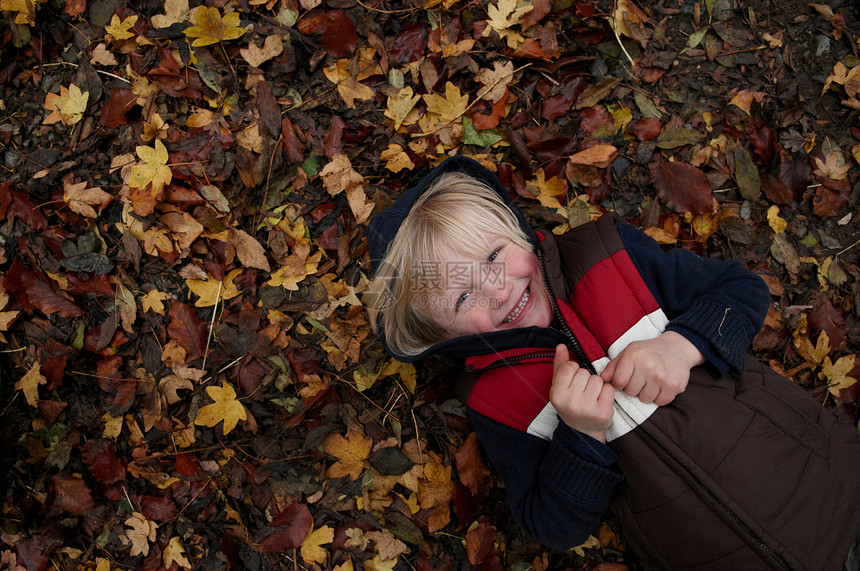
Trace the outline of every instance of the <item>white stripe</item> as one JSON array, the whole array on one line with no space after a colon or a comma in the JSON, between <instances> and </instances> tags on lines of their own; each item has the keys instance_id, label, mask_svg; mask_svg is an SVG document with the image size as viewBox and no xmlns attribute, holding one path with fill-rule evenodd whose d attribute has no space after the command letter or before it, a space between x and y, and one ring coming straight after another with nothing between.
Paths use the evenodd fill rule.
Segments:
<instances>
[{"instance_id":1,"label":"white stripe","mask_svg":"<svg viewBox=\"0 0 860 571\"><path fill-rule=\"evenodd\" d=\"M610 427L606 430L606 441L609 442L622 436L644 422L652 414L657 410L658 405L651 403L645 403L616 389L614 399L614 413ZM615 357L632 341L656 338L665 330L668 320L661 308L657 310L643 317L612 344L607 352L608 356L594 361L592 365L598 374L603 371L611 359ZM528 426L527 433L549 440L558 424L558 415L551 403L547 404Z\"/></svg>"}]
</instances>

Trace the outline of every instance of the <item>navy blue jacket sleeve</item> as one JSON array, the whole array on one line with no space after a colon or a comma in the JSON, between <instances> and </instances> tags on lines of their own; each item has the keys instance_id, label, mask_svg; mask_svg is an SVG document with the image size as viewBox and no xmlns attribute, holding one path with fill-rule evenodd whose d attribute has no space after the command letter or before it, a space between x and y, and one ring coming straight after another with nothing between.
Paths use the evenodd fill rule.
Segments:
<instances>
[{"instance_id":1,"label":"navy blue jacket sleeve","mask_svg":"<svg viewBox=\"0 0 860 571\"><path fill-rule=\"evenodd\" d=\"M769 292L764 281L737 261L724 261L705 258L682 248L664 249L645 233L627 224L618 224L618 232L635 266L670 320L667 329L680 333L692 342L722 376L729 372L735 375L743 374L745 358L753 339L761 327L770 302Z\"/></svg>"},{"instance_id":2,"label":"navy blue jacket sleeve","mask_svg":"<svg viewBox=\"0 0 860 571\"><path fill-rule=\"evenodd\" d=\"M569 427L560 421L551 441L546 440L509 427L469 409L469 415L474 428L489 459L504 481L509 505L515 520L532 537L551 548L560 550L569 549L583 543L594 530L609 506L613 491L623 477L616 467L617 455L602 443Z\"/></svg>"}]
</instances>

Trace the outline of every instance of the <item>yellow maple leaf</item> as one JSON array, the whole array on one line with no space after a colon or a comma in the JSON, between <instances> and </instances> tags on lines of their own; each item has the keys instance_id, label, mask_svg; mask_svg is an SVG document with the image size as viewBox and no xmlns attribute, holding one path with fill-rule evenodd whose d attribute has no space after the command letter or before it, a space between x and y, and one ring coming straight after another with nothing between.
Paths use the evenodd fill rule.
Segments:
<instances>
[{"instance_id":1,"label":"yellow maple leaf","mask_svg":"<svg viewBox=\"0 0 860 571\"><path fill-rule=\"evenodd\" d=\"M177 536L171 539L162 553L163 560L165 567L169 569L173 563L174 563L183 568L190 569L191 565L187 558L184 548L181 543L180 538Z\"/></svg>"},{"instance_id":2,"label":"yellow maple leaf","mask_svg":"<svg viewBox=\"0 0 860 571\"><path fill-rule=\"evenodd\" d=\"M299 289L298 284L308 276L316 273L318 265L322 255L322 251L318 251L312 255L304 257L298 254L292 254L285 259L286 264L273 273L267 283L269 285L273 287L281 286L290 291L296 291Z\"/></svg>"},{"instance_id":3,"label":"yellow maple leaf","mask_svg":"<svg viewBox=\"0 0 860 571\"><path fill-rule=\"evenodd\" d=\"M70 179L64 179L64 192L63 199L69 206L71 210L87 218L96 218L97 214L93 206L97 206L107 202L112 199L112 195L97 188L87 188L87 182L76 183L72 183Z\"/></svg>"},{"instance_id":4,"label":"yellow maple leaf","mask_svg":"<svg viewBox=\"0 0 860 571\"><path fill-rule=\"evenodd\" d=\"M796 330L793 335L795 347L800 355L806 362L809 366L817 366L821 364L830 351L829 335L822 330L814 347L811 342L801 331L807 327L805 318L800 321Z\"/></svg>"},{"instance_id":5,"label":"yellow maple leaf","mask_svg":"<svg viewBox=\"0 0 860 571\"><path fill-rule=\"evenodd\" d=\"M841 389L847 388L853 386L858 380L848 375L854 367L856 356L852 354L841 357L833 364L829 357L825 357L819 376L820 379L826 379L828 382L828 389L831 394L838 397Z\"/></svg>"},{"instance_id":6,"label":"yellow maple leaf","mask_svg":"<svg viewBox=\"0 0 860 571\"><path fill-rule=\"evenodd\" d=\"M387 108L384 113L387 118L394 120L394 130L396 131L404 124L409 125L415 122L408 120L409 115L421 97L418 95L413 95L413 89L409 85L401 89L397 94L389 97L387 101Z\"/></svg>"},{"instance_id":7,"label":"yellow maple leaf","mask_svg":"<svg viewBox=\"0 0 860 571\"><path fill-rule=\"evenodd\" d=\"M105 30L109 36L118 41L126 40L132 38L135 34L130 31L137 21L139 16L133 15L121 20L117 14L113 14L111 21L105 28Z\"/></svg>"},{"instance_id":8,"label":"yellow maple leaf","mask_svg":"<svg viewBox=\"0 0 860 571\"><path fill-rule=\"evenodd\" d=\"M383 378L395 374L399 374L401 380L410 392L414 394L416 387L416 368L411 364L398 361L391 359L382 370L379 376Z\"/></svg>"},{"instance_id":9,"label":"yellow maple leaf","mask_svg":"<svg viewBox=\"0 0 860 571\"><path fill-rule=\"evenodd\" d=\"M567 191L567 185L566 181L557 177L553 177L548 180L545 179L545 174L542 168L535 171L535 179L526 183L526 187L540 202L544 206L548 208L555 209L561 208L561 204L556 197L563 196Z\"/></svg>"},{"instance_id":10,"label":"yellow maple leaf","mask_svg":"<svg viewBox=\"0 0 860 571\"><path fill-rule=\"evenodd\" d=\"M352 74L349 69L350 60L342 59L337 61L334 65L324 68L323 72L327 79L337 86L338 92L348 107L355 108L355 100L371 100L375 95L374 91L369 87L361 83L359 79Z\"/></svg>"},{"instance_id":11,"label":"yellow maple leaf","mask_svg":"<svg viewBox=\"0 0 860 571\"><path fill-rule=\"evenodd\" d=\"M227 434L234 429L239 420L247 420L247 412L243 404L237 400L235 391L229 384L225 384L221 387L209 386L206 390L208 394L215 402L201 408L194 422L194 424L212 427L223 421L223 435Z\"/></svg>"},{"instance_id":12,"label":"yellow maple leaf","mask_svg":"<svg viewBox=\"0 0 860 571\"><path fill-rule=\"evenodd\" d=\"M423 97L427 106L428 113L437 115L441 121L446 122L454 121L465 113L468 107L468 94L462 96L459 90L454 84L449 81L446 84L444 97L435 93L424 95Z\"/></svg>"},{"instance_id":13,"label":"yellow maple leaf","mask_svg":"<svg viewBox=\"0 0 860 571\"><path fill-rule=\"evenodd\" d=\"M188 38L196 38L192 43L193 47L205 46L220 42L236 39L243 35L246 31L240 25L240 16L238 12L231 12L222 17L218 9L205 6L199 6L190 13L189 19L193 26L183 31Z\"/></svg>"},{"instance_id":14,"label":"yellow maple leaf","mask_svg":"<svg viewBox=\"0 0 860 571\"><path fill-rule=\"evenodd\" d=\"M407 154L406 154L401 146L396 144L390 144L387 148L380 153L380 159L388 162L385 167L393 172L397 172L404 169L410 170L416 167Z\"/></svg>"},{"instance_id":15,"label":"yellow maple leaf","mask_svg":"<svg viewBox=\"0 0 860 571\"><path fill-rule=\"evenodd\" d=\"M321 564L325 562L327 555L327 551L321 546L332 542L334 538L334 529L325 525L310 532L306 537L301 546L301 556L307 562L311 562Z\"/></svg>"},{"instance_id":16,"label":"yellow maple leaf","mask_svg":"<svg viewBox=\"0 0 860 571\"><path fill-rule=\"evenodd\" d=\"M47 383L47 379L40 373L40 362L35 362L33 366L15 385L16 390L22 390L29 406L37 407L39 402L38 391L38 385Z\"/></svg>"},{"instance_id":17,"label":"yellow maple leaf","mask_svg":"<svg viewBox=\"0 0 860 571\"><path fill-rule=\"evenodd\" d=\"M60 86L60 94L48 93L45 98L44 107L52 112L44 119L43 123L48 125L61 122L65 125L71 125L75 124L81 120L86 109L89 95L89 92L82 92L78 86L72 84L67 88Z\"/></svg>"},{"instance_id":18,"label":"yellow maple leaf","mask_svg":"<svg viewBox=\"0 0 860 571\"><path fill-rule=\"evenodd\" d=\"M35 20L36 6L48 0L0 0L0 10L12 12L16 12L14 23L18 24L35 25Z\"/></svg>"},{"instance_id":19,"label":"yellow maple leaf","mask_svg":"<svg viewBox=\"0 0 860 571\"><path fill-rule=\"evenodd\" d=\"M324 449L328 454L339 459L327 469L326 476L332 478L339 478L348 475L354 481L360 477L366 465L366 460L369 455L372 445L372 440L353 430L349 430L346 438L336 433L329 435L324 441Z\"/></svg>"},{"instance_id":20,"label":"yellow maple leaf","mask_svg":"<svg viewBox=\"0 0 860 571\"><path fill-rule=\"evenodd\" d=\"M533 6L529 4L517 8L518 0L499 0L496 5L489 5L487 8L487 13L489 17L487 21L488 25L481 34L485 37L488 36L491 30L495 30L502 37L506 40L509 47L515 49L521 45L525 40L523 36L509 29L520 22L524 15L532 10Z\"/></svg>"},{"instance_id":21,"label":"yellow maple leaf","mask_svg":"<svg viewBox=\"0 0 860 571\"><path fill-rule=\"evenodd\" d=\"M159 194L172 179L172 171L167 165L168 153L163 143L157 139L153 147L141 146L136 147L136 154L144 163L136 165L133 168L128 182L130 186L137 188L144 188L151 183L154 194Z\"/></svg>"},{"instance_id":22,"label":"yellow maple leaf","mask_svg":"<svg viewBox=\"0 0 860 571\"><path fill-rule=\"evenodd\" d=\"M186 282L191 292L199 296L194 305L197 307L207 307L215 305L216 302L229 300L241 294L241 290L238 289L234 282L235 277L243 271L242 268L235 268L228 273L221 281L213 278L205 280L191 279L187 279Z\"/></svg>"}]
</instances>

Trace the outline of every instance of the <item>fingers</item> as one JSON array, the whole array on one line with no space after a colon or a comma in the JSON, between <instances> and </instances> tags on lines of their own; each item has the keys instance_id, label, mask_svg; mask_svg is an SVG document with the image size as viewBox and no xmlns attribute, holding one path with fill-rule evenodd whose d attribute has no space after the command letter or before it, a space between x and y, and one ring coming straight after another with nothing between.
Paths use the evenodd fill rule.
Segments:
<instances>
[{"instance_id":1,"label":"fingers","mask_svg":"<svg viewBox=\"0 0 860 571\"><path fill-rule=\"evenodd\" d=\"M570 360L568 348L563 344L559 344L555 350L555 356L553 362L553 374L555 378L555 376L562 365Z\"/></svg>"}]
</instances>

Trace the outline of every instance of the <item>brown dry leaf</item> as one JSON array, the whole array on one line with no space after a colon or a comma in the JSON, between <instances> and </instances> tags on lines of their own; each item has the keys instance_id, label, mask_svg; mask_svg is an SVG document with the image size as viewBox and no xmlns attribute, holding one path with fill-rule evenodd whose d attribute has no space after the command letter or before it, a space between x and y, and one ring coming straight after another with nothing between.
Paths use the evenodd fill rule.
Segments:
<instances>
[{"instance_id":1,"label":"brown dry leaf","mask_svg":"<svg viewBox=\"0 0 860 571\"><path fill-rule=\"evenodd\" d=\"M356 218L356 223L363 224L368 220L374 207L373 201L368 200L363 188L364 177L353 169L349 159L345 154L334 154L331 160L320 173L327 191L333 196L345 191L351 209Z\"/></svg>"},{"instance_id":2,"label":"brown dry leaf","mask_svg":"<svg viewBox=\"0 0 860 571\"><path fill-rule=\"evenodd\" d=\"M331 434L324 440L324 449L328 454L339 459L327 469L326 476L330 478L337 478L348 476L354 481L360 477L367 464L366 460L369 455L372 445L372 440L353 430L349 430L346 438L339 434Z\"/></svg>"},{"instance_id":3,"label":"brown dry leaf","mask_svg":"<svg viewBox=\"0 0 860 571\"><path fill-rule=\"evenodd\" d=\"M47 379L40 372L41 366L39 362L35 362L31 368L15 385L15 390L22 390L29 406L37 407L39 402L38 391L38 385L47 383Z\"/></svg>"},{"instance_id":4,"label":"brown dry leaf","mask_svg":"<svg viewBox=\"0 0 860 571\"><path fill-rule=\"evenodd\" d=\"M599 168L606 168L610 165L617 155L617 150L614 146L607 144L598 144L579 152L569 157L569 162L575 164L580 165L593 166Z\"/></svg>"},{"instance_id":5,"label":"brown dry leaf","mask_svg":"<svg viewBox=\"0 0 860 571\"><path fill-rule=\"evenodd\" d=\"M228 241L235 249L241 263L246 267L259 269L268 272L272 271L266 256L266 251L256 238L241 229L229 228Z\"/></svg>"},{"instance_id":6,"label":"brown dry leaf","mask_svg":"<svg viewBox=\"0 0 860 571\"><path fill-rule=\"evenodd\" d=\"M165 14L159 14L152 16L151 20L154 28L166 28L173 24L182 22L188 20L189 10L189 5L188 0L166 0L163 5Z\"/></svg>"},{"instance_id":7,"label":"brown dry leaf","mask_svg":"<svg viewBox=\"0 0 860 571\"><path fill-rule=\"evenodd\" d=\"M369 87L360 82L360 79L352 74L349 69L350 65L350 60L346 59L341 59L331 66L324 69L324 74L329 81L336 85L339 94L349 108L355 108L355 100L365 101L373 99L375 95L374 91Z\"/></svg>"},{"instance_id":8,"label":"brown dry leaf","mask_svg":"<svg viewBox=\"0 0 860 571\"><path fill-rule=\"evenodd\" d=\"M417 103L422 98L418 95L413 95L413 89L409 86L405 86L395 95L389 96L387 103L387 108L384 113L387 118L394 120L394 131L400 130L401 125L411 125L417 120L417 116L410 115Z\"/></svg>"},{"instance_id":9,"label":"brown dry leaf","mask_svg":"<svg viewBox=\"0 0 860 571\"><path fill-rule=\"evenodd\" d=\"M283 52L283 36L273 34L266 37L263 47L258 47L254 42L250 43L248 47L240 49L240 53L243 59L250 65L255 68L259 68L262 64L279 55Z\"/></svg>"},{"instance_id":10,"label":"brown dry leaf","mask_svg":"<svg viewBox=\"0 0 860 571\"><path fill-rule=\"evenodd\" d=\"M749 115L752 103L754 101L761 103L766 95L766 93L762 92L749 91L745 89L738 92L731 100L728 104L737 106Z\"/></svg>"},{"instance_id":11,"label":"brown dry leaf","mask_svg":"<svg viewBox=\"0 0 860 571\"><path fill-rule=\"evenodd\" d=\"M439 462L426 462L423 468L424 477L419 482L417 495L422 509L435 508L427 524L431 531L436 531L446 526L450 518L450 512L448 502L452 499L455 487L451 479L451 466L445 466Z\"/></svg>"},{"instance_id":12,"label":"brown dry leaf","mask_svg":"<svg viewBox=\"0 0 860 571\"><path fill-rule=\"evenodd\" d=\"M403 169L410 170L416 167L407 154L400 145L394 144L393 143L380 153L380 159L386 162L386 168L391 171L396 173Z\"/></svg>"},{"instance_id":13,"label":"brown dry leaf","mask_svg":"<svg viewBox=\"0 0 860 571\"><path fill-rule=\"evenodd\" d=\"M366 538L375 542L375 548L377 553L382 560L395 560L401 555L409 553L409 549L407 545L395 537L390 530L384 529L380 531L370 531L365 534Z\"/></svg>"},{"instance_id":14,"label":"brown dry leaf","mask_svg":"<svg viewBox=\"0 0 860 571\"><path fill-rule=\"evenodd\" d=\"M503 62L495 61L493 71L483 67L474 78L484 85L477 93L477 98L490 100L491 102L496 103L502 99L513 80L514 68L514 63L508 59Z\"/></svg>"},{"instance_id":15,"label":"brown dry leaf","mask_svg":"<svg viewBox=\"0 0 860 571\"><path fill-rule=\"evenodd\" d=\"M71 176L63 178L64 190L63 199L67 203L72 211L87 218L96 218L98 214L93 207L105 204L112 199L112 195L97 188L87 188L88 184L86 181L78 183L71 183Z\"/></svg>"},{"instance_id":16,"label":"brown dry leaf","mask_svg":"<svg viewBox=\"0 0 860 571\"><path fill-rule=\"evenodd\" d=\"M138 512L133 512L131 516L123 523L130 528L125 531L125 536L131 543L131 549L129 555L133 557L137 555L148 555L150 548L149 543L156 541L156 531L157 527L155 522L147 520L144 515Z\"/></svg>"}]
</instances>

